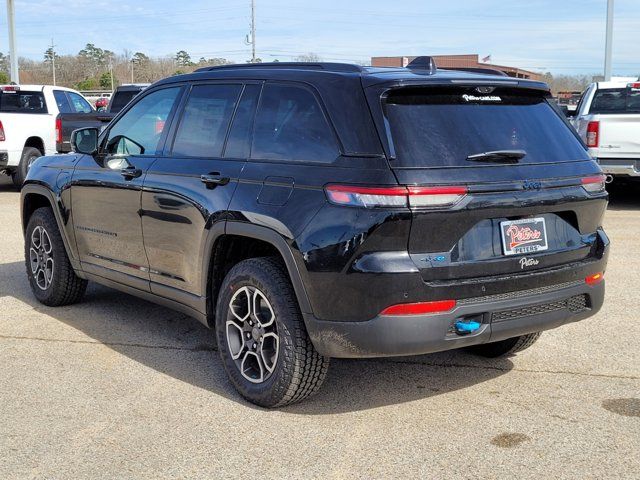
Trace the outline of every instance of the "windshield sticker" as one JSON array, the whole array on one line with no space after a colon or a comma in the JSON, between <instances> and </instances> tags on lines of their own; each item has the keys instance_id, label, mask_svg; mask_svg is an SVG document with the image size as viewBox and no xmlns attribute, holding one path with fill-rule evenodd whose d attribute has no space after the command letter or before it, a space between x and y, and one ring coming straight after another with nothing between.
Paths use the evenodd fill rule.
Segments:
<instances>
[{"instance_id":1,"label":"windshield sticker","mask_svg":"<svg viewBox=\"0 0 640 480\"><path fill-rule=\"evenodd\" d=\"M501 97L497 96L486 95L482 96L477 96L473 95L463 94L462 97L465 101L469 102L473 101L488 102L498 102L502 101Z\"/></svg>"}]
</instances>

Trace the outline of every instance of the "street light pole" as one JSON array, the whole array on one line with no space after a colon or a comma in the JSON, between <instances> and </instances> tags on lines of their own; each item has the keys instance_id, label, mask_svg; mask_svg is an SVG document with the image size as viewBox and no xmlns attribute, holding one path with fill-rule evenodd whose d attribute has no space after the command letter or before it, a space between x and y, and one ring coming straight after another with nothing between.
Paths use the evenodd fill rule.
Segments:
<instances>
[{"instance_id":1,"label":"street light pole","mask_svg":"<svg viewBox=\"0 0 640 480\"><path fill-rule=\"evenodd\" d=\"M10 67L10 76L13 83L19 84L19 79L18 56L16 49L15 28L14 0L7 0L6 4L7 6L7 18L9 34Z\"/></svg>"},{"instance_id":2,"label":"street light pole","mask_svg":"<svg viewBox=\"0 0 640 480\"><path fill-rule=\"evenodd\" d=\"M614 0L607 0L607 14L606 29L605 52L604 75L604 81L610 81L612 74L612 46L613 24L614 4Z\"/></svg>"}]
</instances>

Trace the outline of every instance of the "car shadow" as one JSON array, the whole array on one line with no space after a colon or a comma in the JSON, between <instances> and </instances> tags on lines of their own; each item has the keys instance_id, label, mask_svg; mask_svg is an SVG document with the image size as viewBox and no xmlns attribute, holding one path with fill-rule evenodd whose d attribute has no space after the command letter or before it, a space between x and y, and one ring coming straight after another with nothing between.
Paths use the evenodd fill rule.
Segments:
<instances>
[{"instance_id":1,"label":"car shadow","mask_svg":"<svg viewBox=\"0 0 640 480\"><path fill-rule=\"evenodd\" d=\"M243 400L235 391L227 379L216 350L213 332L194 319L168 309L106 287L91 283L82 302L75 305L53 308L42 305L35 300L28 284L22 262L0 264L0 297L9 296L27 304L34 309L81 332L91 339L78 342L98 342L127 357L161 373L253 408L257 408ZM327 380L318 395L283 410L293 414L318 415L353 412L424 399L473 386L499 377L514 367L509 359L491 360L479 359L463 352L452 351L439 354L388 359L352 360L333 359ZM52 336L43 334L43 341Z\"/></svg>"},{"instance_id":2,"label":"car shadow","mask_svg":"<svg viewBox=\"0 0 640 480\"><path fill-rule=\"evenodd\" d=\"M19 192L19 189L13 185L12 178L6 175L0 175L0 193L7 192L12 192L14 193Z\"/></svg>"},{"instance_id":3,"label":"car shadow","mask_svg":"<svg viewBox=\"0 0 640 480\"><path fill-rule=\"evenodd\" d=\"M608 210L614 210L624 211L627 210L640 210L640 181L636 182L625 182L617 180L606 186L609 194L609 201Z\"/></svg>"}]
</instances>

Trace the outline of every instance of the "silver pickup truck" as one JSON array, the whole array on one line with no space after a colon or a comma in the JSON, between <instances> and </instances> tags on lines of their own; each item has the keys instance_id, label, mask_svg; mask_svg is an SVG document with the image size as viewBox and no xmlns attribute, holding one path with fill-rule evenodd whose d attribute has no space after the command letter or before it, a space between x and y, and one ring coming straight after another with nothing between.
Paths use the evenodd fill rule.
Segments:
<instances>
[{"instance_id":1,"label":"silver pickup truck","mask_svg":"<svg viewBox=\"0 0 640 480\"><path fill-rule=\"evenodd\" d=\"M640 79L616 79L609 82L597 82L590 85L583 94L579 102L575 116L571 121L578 132L589 148L590 154L597 159L604 173L614 176L627 177L640 177Z\"/></svg>"}]
</instances>

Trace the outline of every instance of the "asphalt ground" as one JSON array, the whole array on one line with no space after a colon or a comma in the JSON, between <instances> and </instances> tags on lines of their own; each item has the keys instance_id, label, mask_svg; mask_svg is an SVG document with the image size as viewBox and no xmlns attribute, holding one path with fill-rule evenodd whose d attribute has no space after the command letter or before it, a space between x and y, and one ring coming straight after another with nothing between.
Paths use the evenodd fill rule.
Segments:
<instances>
[{"instance_id":1,"label":"asphalt ground","mask_svg":"<svg viewBox=\"0 0 640 480\"><path fill-rule=\"evenodd\" d=\"M184 315L92 283L82 304L52 309L35 302L25 276L19 214L19 194L2 179L0 195L0 479L229 478L555 478L640 478L640 345L638 310L640 303L640 186L615 190L604 224L612 241L605 308L593 318L545 333L533 347L509 359L483 360L459 351L399 359L332 361L329 377L320 393L303 403L278 410L265 410L248 404L235 393L224 374L210 330Z\"/></svg>"}]
</instances>

